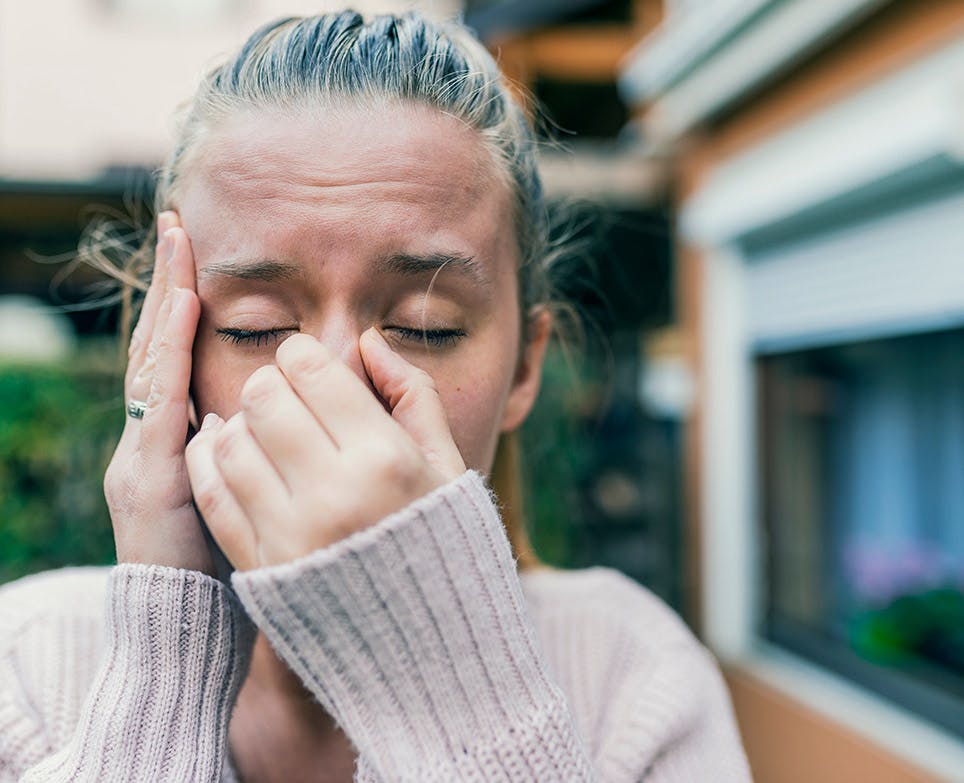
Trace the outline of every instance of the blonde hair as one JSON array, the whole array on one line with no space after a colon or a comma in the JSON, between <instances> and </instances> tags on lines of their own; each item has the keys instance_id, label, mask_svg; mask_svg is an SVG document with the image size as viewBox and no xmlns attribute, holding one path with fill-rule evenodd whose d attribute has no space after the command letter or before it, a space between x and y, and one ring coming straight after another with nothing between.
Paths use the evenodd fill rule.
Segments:
<instances>
[{"instance_id":1,"label":"blonde hair","mask_svg":"<svg viewBox=\"0 0 964 783\"><path fill-rule=\"evenodd\" d=\"M192 100L183 106L177 140L158 178L154 210L176 209L179 184L203 138L220 120L250 109L281 111L333 109L346 103L414 102L432 107L460 120L478 132L513 194L515 231L519 250L519 305L522 315L521 346L528 340L533 307L551 302L549 221L537 165L535 138L526 113L489 53L467 28L455 22L435 23L416 13L377 16L368 21L354 11L284 19L267 24L253 33L236 54L206 74ZM512 433L501 436L490 482L503 507L503 519L520 570L540 564L526 533L518 440ZM99 264L124 282L122 328L129 333L135 303L134 290L146 290L153 261L153 227L139 249L127 257L120 270L116 263L104 263L104 255L88 240L88 256L100 256Z\"/></svg>"}]
</instances>

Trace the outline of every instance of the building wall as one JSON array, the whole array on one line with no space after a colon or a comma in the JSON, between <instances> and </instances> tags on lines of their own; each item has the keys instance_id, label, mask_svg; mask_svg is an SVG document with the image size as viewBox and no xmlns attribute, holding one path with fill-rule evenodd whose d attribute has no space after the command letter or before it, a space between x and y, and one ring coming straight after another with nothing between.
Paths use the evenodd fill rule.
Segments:
<instances>
[{"instance_id":1,"label":"building wall","mask_svg":"<svg viewBox=\"0 0 964 783\"><path fill-rule=\"evenodd\" d=\"M742 318L741 291L721 291L735 282L740 260L731 256L725 243L680 239L677 263L679 310L693 365L699 377L699 406L690 420L686 461L690 578L703 586L690 614L703 618L702 627L723 658L736 709L757 781L772 783L804 781L933 781L950 779L946 763L927 768L925 753L906 752L918 734L915 719L896 719L894 724L910 728L897 749L874 737L876 703L838 679L808 672L790 682L783 675L796 664L757 665L756 652L744 644L754 633L750 627L760 596L740 595L735 605L712 595L716 586L706 583L722 570L760 572L759 547L749 520L756 516L753 493L747 486L725 487L718 492L717 468L724 460L752 465L757 446L739 424L753 420L753 379L734 334L729 333L729 318ZM659 144L671 145L675 155L677 200L684 212L718 181L721 169L781 136L964 36L964 6L953 0L888 3L785 74L681 137L659 139L660 96L656 96L640 114ZM934 747L958 758L964 749L953 741L936 740ZM739 529L711 526L709 517L742 520ZM736 416L730 417L720 400L737 401ZM721 617L720 605L734 610ZM883 136L893 129L881 126Z\"/></svg>"},{"instance_id":2,"label":"building wall","mask_svg":"<svg viewBox=\"0 0 964 783\"><path fill-rule=\"evenodd\" d=\"M869 741L841 723L826 718L754 676L751 672L734 666L726 673L745 746L757 783L853 783L857 781L872 781L876 783L930 783L941 779L899 759L887 749Z\"/></svg>"},{"instance_id":3,"label":"building wall","mask_svg":"<svg viewBox=\"0 0 964 783\"><path fill-rule=\"evenodd\" d=\"M107 166L156 166L162 161L174 134L173 110L190 96L204 72L237 46L260 25L279 17L340 9L349 4L333 0L185 0L161 3L144 0L46 0L42 3L0 0L0 178L19 179L84 180L94 178ZM419 7L440 17L456 13L462 5L454 0L430 0L419 3L384 0L363 0L349 5L364 13Z\"/></svg>"}]
</instances>

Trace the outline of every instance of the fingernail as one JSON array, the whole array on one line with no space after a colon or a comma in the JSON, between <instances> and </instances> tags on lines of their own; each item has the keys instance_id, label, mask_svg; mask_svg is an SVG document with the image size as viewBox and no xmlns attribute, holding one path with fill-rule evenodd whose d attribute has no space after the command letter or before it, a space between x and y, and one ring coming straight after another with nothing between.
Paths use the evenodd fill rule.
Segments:
<instances>
[{"instance_id":1,"label":"fingernail","mask_svg":"<svg viewBox=\"0 0 964 783\"><path fill-rule=\"evenodd\" d=\"M176 225L175 214L172 210L165 210L157 214L157 232L159 236L164 234L168 230Z\"/></svg>"},{"instance_id":2,"label":"fingernail","mask_svg":"<svg viewBox=\"0 0 964 783\"><path fill-rule=\"evenodd\" d=\"M188 415L189 423L195 431L199 430L197 413L195 405L192 397L189 397L188 402Z\"/></svg>"},{"instance_id":3,"label":"fingernail","mask_svg":"<svg viewBox=\"0 0 964 783\"><path fill-rule=\"evenodd\" d=\"M381 332L376 328L373 327L369 330L374 340L383 345L390 348L387 342Z\"/></svg>"},{"instance_id":4,"label":"fingernail","mask_svg":"<svg viewBox=\"0 0 964 783\"><path fill-rule=\"evenodd\" d=\"M217 425L220 421L220 417L214 412L208 412L205 416L202 422L201 431L210 429Z\"/></svg>"},{"instance_id":5,"label":"fingernail","mask_svg":"<svg viewBox=\"0 0 964 783\"><path fill-rule=\"evenodd\" d=\"M166 263L169 255L168 248L169 243L166 235L161 235L158 241L156 252L156 259Z\"/></svg>"},{"instance_id":6,"label":"fingernail","mask_svg":"<svg viewBox=\"0 0 964 783\"><path fill-rule=\"evenodd\" d=\"M171 315L172 318L178 316L185 306L188 298L188 293L186 289L177 286L172 292L173 296Z\"/></svg>"},{"instance_id":7,"label":"fingernail","mask_svg":"<svg viewBox=\"0 0 964 783\"><path fill-rule=\"evenodd\" d=\"M176 248L176 229L172 228L164 232L162 240L165 244L165 248L166 254L163 258L168 262L172 259Z\"/></svg>"}]
</instances>

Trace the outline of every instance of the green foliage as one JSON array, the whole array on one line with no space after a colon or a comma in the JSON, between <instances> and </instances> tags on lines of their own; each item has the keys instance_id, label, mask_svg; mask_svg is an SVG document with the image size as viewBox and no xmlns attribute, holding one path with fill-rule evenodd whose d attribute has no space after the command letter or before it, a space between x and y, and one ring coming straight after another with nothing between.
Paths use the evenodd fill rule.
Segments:
<instances>
[{"instance_id":1,"label":"green foliage","mask_svg":"<svg viewBox=\"0 0 964 783\"><path fill-rule=\"evenodd\" d=\"M112 563L114 555L113 538L102 489L103 473L123 425L121 380L103 357L103 349L89 349L69 366L0 364L0 565L0 583L37 571L69 565Z\"/></svg>"},{"instance_id":2,"label":"green foliage","mask_svg":"<svg viewBox=\"0 0 964 783\"><path fill-rule=\"evenodd\" d=\"M531 542L541 560L556 567L573 567L579 558L574 550L579 540L581 488L596 466L591 444L580 428L596 408L601 394L599 381L587 363L571 364L559 348L555 347L547 353L539 399L521 431L526 491L526 519Z\"/></svg>"},{"instance_id":3,"label":"green foliage","mask_svg":"<svg viewBox=\"0 0 964 783\"><path fill-rule=\"evenodd\" d=\"M964 675L964 593L952 587L932 589L899 596L885 606L865 612L852 623L850 631L851 644L859 655L877 663L894 665L909 664L918 661L930 661Z\"/></svg>"},{"instance_id":4,"label":"green foliage","mask_svg":"<svg viewBox=\"0 0 964 783\"><path fill-rule=\"evenodd\" d=\"M122 382L113 366L113 342L103 346L87 347L70 366L0 365L0 584L29 573L69 565L112 563L114 558L113 538L102 489L103 474L124 423ZM547 358L540 400L521 433L528 487L528 517L533 545L543 561L564 567L577 561L580 487L594 468L594 454L580 428L599 401L600 383L588 366L572 367L557 348Z\"/></svg>"}]
</instances>

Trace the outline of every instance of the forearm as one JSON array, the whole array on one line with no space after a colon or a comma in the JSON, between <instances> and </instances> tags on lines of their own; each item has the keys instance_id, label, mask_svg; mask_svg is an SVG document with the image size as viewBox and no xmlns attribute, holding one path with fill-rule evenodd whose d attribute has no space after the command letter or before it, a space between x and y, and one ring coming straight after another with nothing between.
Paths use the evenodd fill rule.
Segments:
<instances>
[{"instance_id":1,"label":"forearm","mask_svg":"<svg viewBox=\"0 0 964 783\"><path fill-rule=\"evenodd\" d=\"M159 566L119 565L112 570L108 588L105 652L72 736L64 745L30 767L19 779L23 783L63 781L215 781L219 780L230 713L247 666L253 628L227 586L199 572Z\"/></svg>"},{"instance_id":2,"label":"forearm","mask_svg":"<svg viewBox=\"0 0 964 783\"><path fill-rule=\"evenodd\" d=\"M361 754L361 780L445 780L580 781L594 778L561 690L546 670L528 618L511 551L495 507L477 474L469 473L374 526L291 564L235 574L233 582L250 615L263 629L278 652L345 729Z\"/></svg>"}]
</instances>

